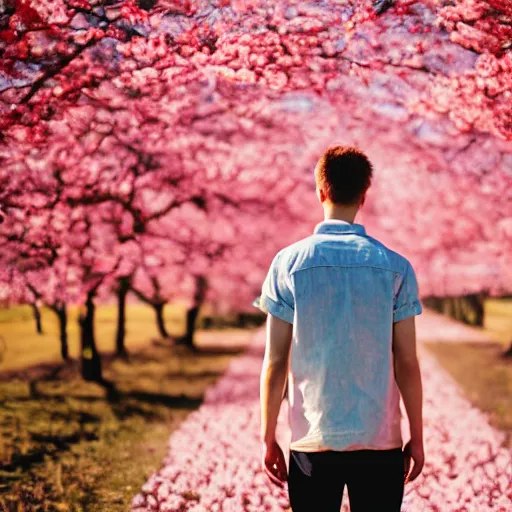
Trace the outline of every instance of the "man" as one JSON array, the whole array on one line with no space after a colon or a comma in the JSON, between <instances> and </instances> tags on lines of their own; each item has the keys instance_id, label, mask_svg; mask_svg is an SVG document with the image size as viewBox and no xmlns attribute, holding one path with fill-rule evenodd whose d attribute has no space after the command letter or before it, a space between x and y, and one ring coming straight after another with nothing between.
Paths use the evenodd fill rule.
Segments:
<instances>
[{"instance_id":1,"label":"man","mask_svg":"<svg viewBox=\"0 0 512 512\"><path fill-rule=\"evenodd\" d=\"M262 289L259 305L268 314L266 347L260 382L262 457L263 469L274 483L282 486L287 479L292 512L339 512L346 484L352 512L400 512L405 481L413 481L420 473L424 463L422 423L422 384L416 349L414 316L422 312L414 270L406 259L367 234L363 226L353 221L364 201L372 179L372 165L364 154L355 148L336 146L327 149L315 167L316 191L326 219L317 225L312 235L282 250L275 256ZM275 439L276 425L285 385L288 379L289 419L292 433L288 476L284 454ZM400 392L409 418L411 439L404 448L401 434L399 400Z\"/></svg>"}]
</instances>

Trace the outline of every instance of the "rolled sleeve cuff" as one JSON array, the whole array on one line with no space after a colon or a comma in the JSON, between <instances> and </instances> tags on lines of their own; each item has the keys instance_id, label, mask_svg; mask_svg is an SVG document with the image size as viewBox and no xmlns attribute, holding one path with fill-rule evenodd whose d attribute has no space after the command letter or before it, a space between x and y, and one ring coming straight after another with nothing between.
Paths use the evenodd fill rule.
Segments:
<instances>
[{"instance_id":1,"label":"rolled sleeve cuff","mask_svg":"<svg viewBox=\"0 0 512 512\"><path fill-rule=\"evenodd\" d=\"M269 313L278 318L291 324L293 324L294 314L294 310L286 304L276 302L267 296L260 296L258 307L265 313Z\"/></svg>"},{"instance_id":2,"label":"rolled sleeve cuff","mask_svg":"<svg viewBox=\"0 0 512 512\"><path fill-rule=\"evenodd\" d=\"M394 311L393 317L393 321L395 323L411 316L418 315L422 313L422 307L420 301L416 301L405 305L401 307Z\"/></svg>"}]
</instances>

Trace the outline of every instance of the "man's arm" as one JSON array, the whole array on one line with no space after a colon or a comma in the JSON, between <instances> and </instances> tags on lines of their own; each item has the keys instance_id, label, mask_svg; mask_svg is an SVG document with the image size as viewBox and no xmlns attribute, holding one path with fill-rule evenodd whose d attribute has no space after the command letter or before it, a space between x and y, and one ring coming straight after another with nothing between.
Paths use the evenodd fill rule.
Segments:
<instances>
[{"instance_id":1,"label":"man's arm","mask_svg":"<svg viewBox=\"0 0 512 512\"><path fill-rule=\"evenodd\" d=\"M271 442L275 440L275 432L280 408L287 376L292 334L292 324L284 321L279 318L269 314L267 320L267 333L266 348L262 368L260 383L261 415L261 438L262 442Z\"/></svg>"},{"instance_id":2,"label":"man's arm","mask_svg":"<svg viewBox=\"0 0 512 512\"><path fill-rule=\"evenodd\" d=\"M260 383L261 421L261 440L263 444L263 466L270 479L278 484L286 480L286 465L282 451L277 444L275 436L278 418L287 376L293 325L275 316L268 314L267 321L267 330L266 349L262 367Z\"/></svg>"},{"instance_id":3,"label":"man's arm","mask_svg":"<svg viewBox=\"0 0 512 512\"><path fill-rule=\"evenodd\" d=\"M408 482L414 480L421 472L424 462L423 435L422 402L422 385L420 369L416 349L415 316L410 316L393 324L393 345L395 378L399 388L409 420L411 439L405 449L406 461L405 473L409 473L410 458L414 460L414 466L407 478Z\"/></svg>"}]
</instances>

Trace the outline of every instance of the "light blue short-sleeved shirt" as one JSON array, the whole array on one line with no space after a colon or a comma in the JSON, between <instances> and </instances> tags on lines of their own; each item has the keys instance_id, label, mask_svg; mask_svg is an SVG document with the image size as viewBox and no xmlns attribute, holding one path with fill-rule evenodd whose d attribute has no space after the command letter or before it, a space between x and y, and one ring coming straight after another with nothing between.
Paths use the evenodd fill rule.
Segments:
<instances>
[{"instance_id":1,"label":"light blue short-sleeved shirt","mask_svg":"<svg viewBox=\"0 0 512 512\"><path fill-rule=\"evenodd\" d=\"M400 423L399 392L394 376L392 345L392 323L422 312L415 273L408 260L368 235L362 225L338 220L327 220L317 225L313 235L283 249L275 256L263 285L259 305L262 310L293 324L293 335L288 382L289 418L292 434L290 449L307 452L328 450L390 449L402 446Z\"/></svg>"}]
</instances>

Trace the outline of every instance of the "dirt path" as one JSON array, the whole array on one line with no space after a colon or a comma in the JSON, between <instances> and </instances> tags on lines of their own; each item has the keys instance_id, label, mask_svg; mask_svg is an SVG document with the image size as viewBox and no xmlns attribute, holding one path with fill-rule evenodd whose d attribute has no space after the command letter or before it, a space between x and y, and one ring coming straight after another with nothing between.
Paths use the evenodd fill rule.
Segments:
<instances>
[{"instance_id":1,"label":"dirt path","mask_svg":"<svg viewBox=\"0 0 512 512\"><path fill-rule=\"evenodd\" d=\"M192 512L245 512L282 511L288 509L287 492L269 484L259 470L259 375L264 345L264 334L262 330L255 338L245 355L233 361L228 371L206 395L204 403L197 411L193 412L169 440L169 453L160 470L151 476L133 501L133 511ZM511 454L502 446L503 436L489 425L484 414L472 407L454 382L424 350L420 349L425 392L424 412L427 460L423 476L406 487L403 511L420 512L509 512L512 493L509 483L512 467ZM467 339L468 331L464 325L459 331L452 322L426 312L418 323L418 340L431 339L435 332L445 339ZM283 403L278 434L284 448L288 443L289 435L286 423L287 406ZM348 501L345 496L343 512L349 511ZM478 337L473 329L472 336Z\"/></svg>"}]
</instances>

